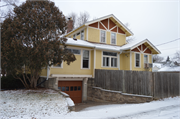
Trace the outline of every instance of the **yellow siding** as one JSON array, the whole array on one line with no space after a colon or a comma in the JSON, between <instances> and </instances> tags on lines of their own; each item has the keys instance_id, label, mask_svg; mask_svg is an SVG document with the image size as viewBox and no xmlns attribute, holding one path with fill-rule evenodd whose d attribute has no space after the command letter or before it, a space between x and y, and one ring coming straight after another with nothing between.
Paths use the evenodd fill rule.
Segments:
<instances>
[{"instance_id":1,"label":"yellow siding","mask_svg":"<svg viewBox=\"0 0 180 119\"><path fill-rule=\"evenodd\" d=\"M140 65L142 66L138 67L135 67L135 53L132 53L132 70L141 71L146 71L146 69L144 69L144 54L139 55L141 56L141 60L140 63L141 61ZM148 55L149 60L148 58L150 64L151 62L152 64L152 55ZM151 67L149 71L152 71L152 69Z\"/></svg>"},{"instance_id":2,"label":"yellow siding","mask_svg":"<svg viewBox=\"0 0 180 119\"><path fill-rule=\"evenodd\" d=\"M85 28L84 31L84 40L87 40L87 36L86 38L87 32L87 28Z\"/></svg>"},{"instance_id":3,"label":"yellow siding","mask_svg":"<svg viewBox=\"0 0 180 119\"><path fill-rule=\"evenodd\" d=\"M72 74L77 75L92 75L92 70L90 69L92 69L91 65L92 61L91 60L91 55L90 58L90 68L88 69L82 69L81 66L82 66L81 61L81 55L75 55L76 57L76 61L75 61L69 65L66 64L66 62L63 62L63 68L55 68L51 67L50 69L50 71L51 69L50 74L61 74L74 75Z\"/></svg>"},{"instance_id":4,"label":"yellow siding","mask_svg":"<svg viewBox=\"0 0 180 119\"><path fill-rule=\"evenodd\" d=\"M80 35L76 36L76 39L81 39L81 35L79 34Z\"/></svg>"},{"instance_id":5,"label":"yellow siding","mask_svg":"<svg viewBox=\"0 0 180 119\"><path fill-rule=\"evenodd\" d=\"M117 34L117 45L121 46L125 44L126 44L126 36L121 34Z\"/></svg>"},{"instance_id":6,"label":"yellow siding","mask_svg":"<svg viewBox=\"0 0 180 119\"><path fill-rule=\"evenodd\" d=\"M149 63L152 63L152 55L148 55L149 57Z\"/></svg>"},{"instance_id":7,"label":"yellow siding","mask_svg":"<svg viewBox=\"0 0 180 119\"><path fill-rule=\"evenodd\" d=\"M107 31L106 34L106 42L107 44L111 44L110 39L110 34L111 36L110 32Z\"/></svg>"},{"instance_id":8,"label":"yellow siding","mask_svg":"<svg viewBox=\"0 0 180 119\"><path fill-rule=\"evenodd\" d=\"M100 30L88 27L88 41L96 42L100 42Z\"/></svg>"},{"instance_id":9,"label":"yellow siding","mask_svg":"<svg viewBox=\"0 0 180 119\"><path fill-rule=\"evenodd\" d=\"M124 53L120 54L120 70L130 70L130 54L128 53Z\"/></svg>"},{"instance_id":10,"label":"yellow siding","mask_svg":"<svg viewBox=\"0 0 180 119\"><path fill-rule=\"evenodd\" d=\"M47 76L47 68L46 67L42 69L40 76Z\"/></svg>"},{"instance_id":11,"label":"yellow siding","mask_svg":"<svg viewBox=\"0 0 180 119\"><path fill-rule=\"evenodd\" d=\"M96 50L96 68L94 69L101 69L114 70L118 70L118 66L117 68L106 67L102 67L102 51L100 50Z\"/></svg>"}]
</instances>

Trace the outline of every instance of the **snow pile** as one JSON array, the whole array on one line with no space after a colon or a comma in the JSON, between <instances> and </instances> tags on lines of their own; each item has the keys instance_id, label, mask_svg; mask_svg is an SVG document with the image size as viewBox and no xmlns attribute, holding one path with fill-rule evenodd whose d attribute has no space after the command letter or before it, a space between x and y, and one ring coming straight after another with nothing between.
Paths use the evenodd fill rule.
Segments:
<instances>
[{"instance_id":1,"label":"snow pile","mask_svg":"<svg viewBox=\"0 0 180 119\"><path fill-rule=\"evenodd\" d=\"M165 66L163 67L159 70L157 71L180 71L180 66L172 67Z\"/></svg>"},{"instance_id":2,"label":"snow pile","mask_svg":"<svg viewBox=\"0 0 180 119\"><path fill-rule=\"evenodd\" d=\"M27 90L7 91L0 91L1 98L0 101L0 118L2 119L17 118L21 118L26 119L26 118L30 119L34 117L35 118L43 117L56 116L60 116L66 114L68 111L67 103L65 98L61 95L55 91L49 89L47 90Z\"/></svg>"},{"instance_id":3,"label":"snow pile","mask_svg":"<svg viewBox=\"0 0 180 119\"><path fill-rule=\"evenodd\" d=\"M71 98L66 98L66 100L69 106L75 106L75 105Z\"/></svg>"}]
</instances>

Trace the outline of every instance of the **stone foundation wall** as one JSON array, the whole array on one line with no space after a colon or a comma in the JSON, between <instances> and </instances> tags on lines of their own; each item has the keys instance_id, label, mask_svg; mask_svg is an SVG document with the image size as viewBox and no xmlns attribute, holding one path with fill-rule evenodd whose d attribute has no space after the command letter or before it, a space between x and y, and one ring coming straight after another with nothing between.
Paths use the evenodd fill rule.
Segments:
<instances>
[{"instance_id":1,"label":"stone foundation wall","mask_svg":"<svg viewBox=\"0 0 180 119\"><path fill-rule=\"evenodd\" d=\"M120 91L115 91L103 89L99 87L95 87L94 84L94 80L92 79L88 79L88 89L87 93L88 97L88 100L90 100L98 102L108 102L125 103L140 103L149 102L153 100L153 97L152 96L140 95L133 94L123 93Z\"/></svg>"}]
</instances>

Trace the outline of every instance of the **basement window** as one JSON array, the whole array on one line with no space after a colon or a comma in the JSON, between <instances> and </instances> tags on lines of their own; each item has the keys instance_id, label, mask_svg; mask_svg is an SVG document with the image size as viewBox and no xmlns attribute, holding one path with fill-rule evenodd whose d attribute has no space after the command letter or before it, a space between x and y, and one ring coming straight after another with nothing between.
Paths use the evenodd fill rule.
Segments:
<instances>
[{"instance_id":1,"label":"basement window","mask_svg":"<svg viewBox=\"0 0 180 119\"><path fill-rule=\"evenodd\" d=\"M103 51L103 67L117 67L117 53L109 52L107 52Z\"/></svg>"}]
</instances>

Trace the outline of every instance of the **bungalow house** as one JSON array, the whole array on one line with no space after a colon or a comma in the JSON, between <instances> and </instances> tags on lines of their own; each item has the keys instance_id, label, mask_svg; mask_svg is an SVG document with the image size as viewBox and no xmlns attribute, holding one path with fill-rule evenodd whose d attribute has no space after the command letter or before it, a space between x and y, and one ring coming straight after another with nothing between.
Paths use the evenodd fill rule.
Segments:
<instances>
[{"instance_id":1,"label":"bungalow house","mask_svg":"<svg viewBox=\"0 0 180 119\"><path fill-rule=\"evenodd\" d=\"M147 39L140 41L136 41L128 43L125 38L134 34L119 20L112 14L105 16L92 21L90 21L79 27L73 30L71 28L72 21L73 20L69 19L68 27L70 28L69 32L65 35L68 39L66 44L68 49L75 54L77 60L69 65L66 64L66 62L62 62L62 64L43 69L41 74L41 78L49 77L48 84L43 84L47 87L51 87L65 92L70 95L74 102L77 103L87 100L87 84L88 78L93 78L95 75L95 69L120 70L131 70L144 71L148 69L151 71L152 61L152 54L160 54L160 51Z\"/></svg>"}]
</instances>

